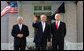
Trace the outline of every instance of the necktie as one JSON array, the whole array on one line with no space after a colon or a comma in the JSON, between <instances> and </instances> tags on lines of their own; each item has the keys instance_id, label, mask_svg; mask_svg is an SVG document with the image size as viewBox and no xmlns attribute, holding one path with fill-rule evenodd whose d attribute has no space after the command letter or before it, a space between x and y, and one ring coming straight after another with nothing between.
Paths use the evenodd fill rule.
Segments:
<instances>
[{"instance_id":1,"label":"necktie","mask_svg":"<svg viewBox=\"0 0 84 51\"><path fill-rule=\"evenodd\" d=\"M58 31L58 20L56 24L57 29Z\"/></svg>"}]
</instances>

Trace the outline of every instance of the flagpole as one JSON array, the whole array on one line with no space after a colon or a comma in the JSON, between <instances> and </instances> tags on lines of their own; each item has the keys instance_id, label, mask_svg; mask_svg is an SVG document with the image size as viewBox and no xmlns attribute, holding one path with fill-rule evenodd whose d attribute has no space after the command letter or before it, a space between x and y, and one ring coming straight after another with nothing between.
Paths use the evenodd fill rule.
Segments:
<instances>
[{"instance_id":1,"label":"flagpole","mask_svg":"<svg viewBox=\"0 0 84 51\"><path fill-rule=\"evenodd\" d=\"M18 15L19 16L23 17L22 16L22 1L17 1L18 5L18 12L19 10Z\"/></svg>"}]
</instances>

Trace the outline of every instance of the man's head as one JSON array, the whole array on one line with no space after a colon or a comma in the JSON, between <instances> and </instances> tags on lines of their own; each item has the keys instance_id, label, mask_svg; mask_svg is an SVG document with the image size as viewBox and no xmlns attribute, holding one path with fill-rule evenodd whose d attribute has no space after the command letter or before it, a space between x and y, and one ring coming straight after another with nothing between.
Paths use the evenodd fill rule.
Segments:
<instances>
[{"instance_id":1,"label":"man's head","mask_svg":"<svg viewBox=\"0 0 84 51\"><path fill-rule=\"evenodd\" d=\"M45 14L42 14L40 17L42 22L45 22L47 18Z\"/></svg>"},{"instance_id":2,"label":"man's head","mask_svg":"<svg viewBox=\"0 0 84 51\"><path fill-rule=\"evenodd\" d=\"M18 17L17 20L18 24L22 24L23 22L23 17Z\"/></svg>"},{"instance_id":3,"label":"man's head","mask_svg":"<svg viewBox=\"0 0 84 51\"><path fill-rule=\"evenodd\" d=\"M55 16L55 20L59 21L60 19L60 14L56 14Z\"/></svg>"}]
</instances>

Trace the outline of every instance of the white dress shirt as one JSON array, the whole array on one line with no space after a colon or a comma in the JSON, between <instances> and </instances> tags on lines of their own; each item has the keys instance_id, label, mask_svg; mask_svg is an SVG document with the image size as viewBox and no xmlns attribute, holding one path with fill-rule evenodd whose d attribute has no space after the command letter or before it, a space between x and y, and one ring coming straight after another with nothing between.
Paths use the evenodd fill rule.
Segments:
<instances>
[{"instance_id":1,"label":"white dress shirt","mask_svg":"<svg viewBox=\"0 0 84 51\"><path fill-rule=\"evenodd\" d=\"M45 29L45 22L41 22L42 23L43 33Z\"/></svg>"},{"instance_id":2,"label":"white dress shirt","mask_svg":"<svg viewBox=\"0 0 84 51\"><path fill-rule=\"evenodd\" d=\"M60 24L60 21L58 21L58 28ZM56 23L57 25L57 20Z\"/></svg>"},{"instance_id":3,"label":"white dress shirt","mask_svg":"<svg viewBox=\"0 0 84 51\"><path fill-rule=\"evenodd\" d=\"M20 32L22 28L22 24L18 24L19 26Z\"/></svg>"}]
</instances>

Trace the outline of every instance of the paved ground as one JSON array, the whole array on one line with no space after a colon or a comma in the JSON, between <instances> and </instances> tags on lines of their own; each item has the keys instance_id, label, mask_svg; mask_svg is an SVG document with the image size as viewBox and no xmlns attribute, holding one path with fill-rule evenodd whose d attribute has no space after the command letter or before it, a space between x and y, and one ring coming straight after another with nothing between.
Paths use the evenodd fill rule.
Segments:
<instances>
[{"instance_id":1,"label":"paved ground","mask_svg":"<svg viewBox=\"0 0 84 51\"><path fill-rule=\"evenodd\" d=\"M82 50L83 48L83 43L74 43L67 41L65 41L64 48L64 50ZM13 43L1 43L1 50L13 50ZM27 46L28 47L33 46L34 48L33 38L27 38L27 45L26 50L28 50Z\"/></svg>"}]
</instances>

